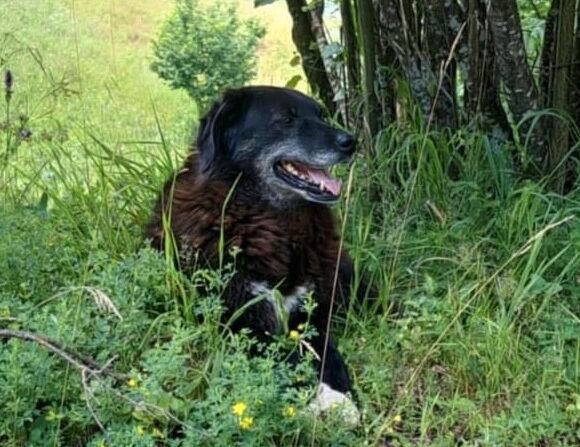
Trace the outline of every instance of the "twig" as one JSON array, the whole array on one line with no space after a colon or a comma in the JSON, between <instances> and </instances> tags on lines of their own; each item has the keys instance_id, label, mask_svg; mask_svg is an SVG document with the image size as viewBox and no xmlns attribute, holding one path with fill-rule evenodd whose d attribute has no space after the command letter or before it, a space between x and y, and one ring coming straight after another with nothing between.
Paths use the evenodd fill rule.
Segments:
<instances>
[{"instance_id":1,"label":"twig","mask_svg":"<svg viewBox=\"0 0 580 447\"><path fill-rule=\"evenodd\" d=\"M94 395L90 389L87 376L87 369L85 368L81 370L81 380L82 382L86 406L93 419L103 434L109 442L109 436L107 431L97 416L93 408L91 403L91 399L94 398Z\"/></svg>"},{"instance_id":2,"label":"twig","mask_svg":"<svg viewBox=\"0 0 580 447\"><path fill-rule=\"evenodd\" d=\"M30 332L6 329L0 329L0 338L16 338L37 343L60 357L81 371L86 370L92 375L97 375L106 372L118 379L124 377L112 371L106 371L109 367L110 361L105 364L105 366L101 366L91 358L84 357L80 354L68 351L61 347L59 343L42 336Z\"/></svg>"},{"instance_id":3,"label":"twig","mask_svg":"<svg viewBox=\"0 0 580 447\"><path fill-rule=\"evenodd\" d=\"M183 427L193 431L199 432L198 429L183 421L178 418L170 412L156 405L143 401L138 401L127 396L103 381L102 377L103 373L120 380L126 377L126 375L112 371L110 367L116 356L107 361L104 365L101 366L91 359L82 357L80 354L68 352L56 342L45 337L34 334L30 332L5 329L0 329L0 339L5 338L16 338L28 341L32 341L44 347L57 355L75 367L80 370L86 405L88 410L98 426L107 438L108 433L96 415L90 401L94 396L89 387L89 375L103 385L116 396L128 402L133 406L142 410L154 417L158 415L151 410L153 410Z\"/></svg>"},{"instance_id":4,"label":"twig","mask_svg":"<svg viewBox=\"0 0 580 447\"><path fill-rule=\"evenodd\" d=\"M117 378L121 378L119 374L109 370L111 363L117 358L115 356L101 366L91 359L82 357L81 355L67 351L56 342L45 337L34 334L30 332L5 329L0 329L0 338L16 338L37 343L52 352L56 354L67 362L80 370L81 378L85 399L86 407L97 425L107 439L109 438L107 431L97 416L92 406L91 401L94 396L90 389L88 381L88 375L95 377L104 373L108 374Z\"/></svg>"}]
</instances>

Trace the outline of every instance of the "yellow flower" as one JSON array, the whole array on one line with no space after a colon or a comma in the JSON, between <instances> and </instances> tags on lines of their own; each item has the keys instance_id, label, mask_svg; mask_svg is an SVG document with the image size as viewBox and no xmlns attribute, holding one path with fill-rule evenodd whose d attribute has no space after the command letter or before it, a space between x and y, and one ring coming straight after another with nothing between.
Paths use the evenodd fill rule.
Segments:
<instances>
[{"instance_id":1,"label":"yellow flower","mask_svg":"<svg viewBox=\"0 0 580 447\"><path fill-rule=\"evenodd\" d=\"M289 418L293 418L296 414L296 408L293 406L291 405L287 407L284 412L284 415Z\"/></svg>"},{"instance_id":2,"label":"yellow flower","mask_svg":"<svg viewBox=\"0 0 580 447\"><path fill-rule=\"evenodd\" d=\"M50 409L47 413L45 417L45 420L50 421L52 421L58 418L58 415L54 410Z\"/></svg>"},{"instance_id":3,"label":"yellow flower","mask_svg":"<svg viewBox=\"0 0 580 447\"><path fill-rule=\"evenodd\" d=\"M239 425L241 429L245 430L249 430L253 425L253 417L248 416L242 417L239 422Z\"/></svg>"},{"instance_id":4,"label":"yellow flower","mask_svg":"<svg viewBox=\"0 0 580 447\"><path fill-rule=\"evenodd\" d=\"M164 437L163 433L157 428L153 428L151 434L153 437L162 438Z\"/></svg>"},{"instance_id":5,"label":"yellow flower","mask_svg":"<svg viewBox=\"0 0 580 447\"><path fill-rule=\"evenodd\" d=\"M236 402L231 408L232 413L237 416L242 416L245 412L247 409L247 405L243 402Z\"/></svg>"},{"instance_id":6,"label":"yellow flower","mask_svg":"<svg viewBox=\"0 0 580 447\"><path fill-rule=\"evenodd\" d=\"M143 436L145 434L145 430L143 426L139 425L136 428L136 433L141 436Z\"/></svg>"},{"instance_id":7,"label":"yellow flower","mask_svg":"<svg viewBox=\"0 0 580 447\"><path fill-rule=\"evenodd\" d=\"M398 414L394 416L393 421L393 422L397 423L397 424L402 422L402 416L399 414Z\"/></svg>"},{"instance_id":8,"label":"yellow flower","mask_svg":"<svg viewBox=\"0 0 580 447\"><path fill-rule=\"evenodd\" d=\"M304 331L306 328L306 324L304 323L302 323L298 325L297 328L300 331Z\"/></svg>"},{"instance_id":9,"label":"yellow flower","mask_svg":"<svg viewBox=\"0 0 580 447\"><path fill-rule=\"evenodd\" d=\"M298 341L300 338L300 333L296 330L291 330L289 333L289 338L293 340Z\"/></svg>"},{"instance_id":10,"label":"yellow flower","mask_svg":"<svg viewBox=\"0 0 580 447\"><path fill-rule=\"evenodd\" d=\"M134 378L130 378L127 382L128 387L134 389L138 387L138 381Z\"/></svg>"}]
</instances>

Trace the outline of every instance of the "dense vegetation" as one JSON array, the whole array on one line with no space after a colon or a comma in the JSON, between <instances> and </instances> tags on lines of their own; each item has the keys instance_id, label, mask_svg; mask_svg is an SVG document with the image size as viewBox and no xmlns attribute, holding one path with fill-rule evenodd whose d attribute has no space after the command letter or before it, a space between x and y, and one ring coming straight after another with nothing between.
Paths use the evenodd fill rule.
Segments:
<instances>
[{"instance_id":1,"label":"dense vegetation","mask_svg":"<svg viewBox=\"0 0 580 447\"><path fill-rule=\"evenodd\" d=\"M418 114L431 128L454 131L461 127L468 127L492 135L505 143L520 143L520 150L511 152L511 169L521 177L549 180L553 189L559 192L570 192L578 178L580 111L580 7L577 0L353 0L329 1L285 0L293 19L292 37L300 53L307 78L326 105L343 122L361 129L370 140L385 126L397 121L402 124ZM327 31L324 9L331 6L339 7L341 43L333 42ZM511 144L505 144L503 150L510 151ZM265 1L255 0L257 6Z\"/></svg>"},{"instance_id":2,"label":"dense vegetation","mask_svg":"<svg viewBox=\"0 0 580 447\"><path fill-rule=\"evenodd\" d=\"M365 423L358 430L346 430L338 417L313 418L306 409L310 390L285 386L311 374L306 366L289 372L271 357L250 360L246 354L252 341L243 334L233 335L220 322L219 293L231 273L229 266L218 272L202 270L189 279L174 270L171 263L146 247L140 235L158 188L186 152L196 118L194 105L185 93L168 89L150 69L151 39L171 7L152 0L138 2L73 2L69 7L57 0L0 1L0 68L12 74L4 79L4 114L0 119L0 335L29 333L52 340L46 344L14 338L0 340L0 445L13 446L145 446L318 445L371 446L454 445L574 446L580 443L580 197L575 185L566 196L551 192L548 179L524 179L512 170L513 154L502 140L462 125L453 131L429 128L419 113L382 128L372 145L375 151L358 156L345 198L337 209L345 240L358 268L368 268L380 290L378 303L337 319L334 328L351 369ZM287 64L293 48L265 47L257 54L273 66ZM285 13L283 3L273 3L257 11L264 16ZM210 285L211 296L196 295L194 284ZM255 80L282 84L296 73L288 66L286 78ZM265 39L279 32L269 21ZM293 339L280 339L280 346L295 343ZM270 49L281 51L273 63ZM395 304L400 313L388 312ZM524 150L515 142L509 148Z\"/></svg>"}]
</instances>

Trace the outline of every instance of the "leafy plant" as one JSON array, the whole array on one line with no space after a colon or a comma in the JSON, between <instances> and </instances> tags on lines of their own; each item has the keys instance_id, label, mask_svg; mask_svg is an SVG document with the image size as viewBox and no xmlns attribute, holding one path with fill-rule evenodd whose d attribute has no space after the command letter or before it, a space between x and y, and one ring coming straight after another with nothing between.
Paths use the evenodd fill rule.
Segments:
<instances>
[{"instance_id":1,"label":"leafy plant","mask_svg":"<svg viewBox=\"0 0 580 447\"><path fill-rule=\"evenodd\" d=\"M226 87L238 87L250 81L255 74L256 58L256 46L266 30L254 19L241 19L234 3L230 1L204 3L199 0L176 0L174 12L163 25L157 39L154 43L154 60L151 67L161 78L169 82L171 87L185 89L191 98L195 100L199 106L204 107Z\"/></svg>"}]
</instances>

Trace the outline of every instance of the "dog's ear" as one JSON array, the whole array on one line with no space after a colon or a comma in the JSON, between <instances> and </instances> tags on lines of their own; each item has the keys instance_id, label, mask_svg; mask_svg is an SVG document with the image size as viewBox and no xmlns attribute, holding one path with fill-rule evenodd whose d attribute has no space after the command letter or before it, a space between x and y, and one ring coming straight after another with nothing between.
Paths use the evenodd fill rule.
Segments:
<instances>
[{"instance_id":1,"label":"dog's ear","mask_svg":"<svg viewBox=\"0 0 580 447\"><path fill-rule=\"evenodd\" d=\"M226 92L221 99L215 103L207 114L201 119L197 139L197 147L199 154L200 169L202 173L206 173L211 170L214 163L228 153L232 144L232 129L240 114L240 106L241 96L236 91L232 90Z\"/></svg>"}]
</instances>

